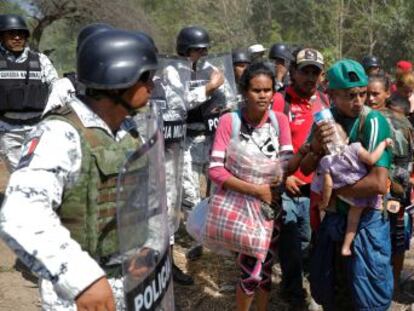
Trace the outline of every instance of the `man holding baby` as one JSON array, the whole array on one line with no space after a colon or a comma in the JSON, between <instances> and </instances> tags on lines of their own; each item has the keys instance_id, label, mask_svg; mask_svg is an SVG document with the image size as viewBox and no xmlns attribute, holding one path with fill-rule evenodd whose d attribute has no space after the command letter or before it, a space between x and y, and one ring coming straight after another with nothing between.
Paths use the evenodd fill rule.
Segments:
<instances>
[{"instance_id":1,"label":"man holding baby","mask_svg":"<svg viewBox=\"0 0 414 311\"><path fill-rule=\"evenodd\" d=\"M341 256L341 248L344 238L349 205L339 197L361 198L378 195L385 195L388 191L388 172L392 159L392 152L388 147L374 165L367 168L368 173L356 183L335 190L317 233L316 243L311 262L311 285L312 295L317 302L323 305L324 310L387 310L391 303L393 288L392 268L390 264L391 248L389 234L389 223L383 210L382 200L377 200L375 204L363 208L353 243L351 256ZM363 107L366 100L368 79L361 65L354 60L344 59L334 64L328 71L329 90L333 103L331 110L336 122L342 126L349 138L349 143L360 142L364 148L371 152L383 141L390 136L390 127L380 112ZM310 137L310 152L302 159L301 168L306 175L312 172L317 168L320 159L325 155L324 146L331 140L334 129L333 124L322 123L315 125Z\"/></svg>"}]
</instances>

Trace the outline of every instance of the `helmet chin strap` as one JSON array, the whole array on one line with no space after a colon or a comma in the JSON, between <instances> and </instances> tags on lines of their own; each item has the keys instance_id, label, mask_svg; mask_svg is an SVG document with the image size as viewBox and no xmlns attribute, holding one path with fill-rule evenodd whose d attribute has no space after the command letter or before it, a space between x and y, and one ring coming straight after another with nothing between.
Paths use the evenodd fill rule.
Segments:
<instances>
[{"instance_id":1,"label":"helmet chin strap","mask_svg":"<svg viewBox=\"0 0 414 311\"><path fill-rule=\"evenodd\" d=\"M121 105L127 110L129 115L132 116L133 116L137 113L136 109L132 108L130 104L130 103L123 99L120 95L116 94L108 94L108 97L114 100L114 102Z\"/></svg>"}]
</instances>

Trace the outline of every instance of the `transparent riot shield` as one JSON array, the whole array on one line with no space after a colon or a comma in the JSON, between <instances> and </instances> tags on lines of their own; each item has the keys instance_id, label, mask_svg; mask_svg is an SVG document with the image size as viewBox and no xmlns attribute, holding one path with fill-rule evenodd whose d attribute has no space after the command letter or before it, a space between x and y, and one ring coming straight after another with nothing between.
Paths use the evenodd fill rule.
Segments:
<instances>
[{"instance_id":1,"label":"transparent riot shield","mask_svg":"<svg viewBox=\"0 0 414 311\"><path fill-rule=\"evenodd\" d=\"M237 93L238 93L235 80L231 54L218 54L214 55L209 55L200 59L197 63L196 71L193 74L190 86L193 88L201 85L205 85L210 79L211 74L214 69L221 71L224 75L224 84L212 94L206 103L201 106L201 112L207 131L211 133L214 133L218 123L218 119L223 112L234 110L238 108L238 100Z\"/></svg>"},{"instance_id":2,"label":"transparent riot shield","mask_svg":"<svg viewBox=\"0 0 414 311\"><path fill-rule=\"evenodd\" d=\"M147 111L140 112L135 120L140 123L139 132L143 142L128 158L121 170L119 176L117 194L117 225L124 278L124 284L125 300L128 311L165 310L174 310L174 304L171 268L171 258L169 242L168 217L167 213L166 200L164 158L164 150L162 134L155 106L151 105Z\"/></svg>"},{"instance_id":3,"label":"transparent riot shield","mask_svg":"<svg viewBox=\"0 0 414 311\"><path fill-rule=\"evenodd\" d=\"M158 106L161 114L165 151L165 166L166 180L167 202L168 209L170 234L172 234L178 229L181 215L182 192L183 160L184 144L186 129L186 120L187 110L185 100L188 85L191 75L190 62L185 58L180 57L160 56L159 58L160 66L154 78L154 88L151 99L152 103Z\"/></svg>"}]
</instances>

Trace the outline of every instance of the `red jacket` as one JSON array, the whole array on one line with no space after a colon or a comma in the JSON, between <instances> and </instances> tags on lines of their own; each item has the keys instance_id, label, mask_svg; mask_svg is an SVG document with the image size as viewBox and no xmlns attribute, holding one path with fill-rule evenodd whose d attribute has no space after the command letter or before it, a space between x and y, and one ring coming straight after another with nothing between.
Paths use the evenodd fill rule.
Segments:
<instances>
[{"instance_id":1,"label":"red jacket","mask_svg":"<svg viewBox=\"0 0 414 311\"><path fill-rule=\"evenodd\" d=\"M319 111L326 107L329 107L329 100L326 94L319 91L317 91L315 95L307 99L299 97L292 86L290 86L286 89L285 94L281 93L274 93L272 109L275 111L283 112L288 115L292 138L292 143L295 154L302 145L306 142L312 127L314 121L313 116L314 113ZM293 174L299 179L308 184L312 181L312 175L306 176L299 170Z\"/></svg>"}]
</instances>

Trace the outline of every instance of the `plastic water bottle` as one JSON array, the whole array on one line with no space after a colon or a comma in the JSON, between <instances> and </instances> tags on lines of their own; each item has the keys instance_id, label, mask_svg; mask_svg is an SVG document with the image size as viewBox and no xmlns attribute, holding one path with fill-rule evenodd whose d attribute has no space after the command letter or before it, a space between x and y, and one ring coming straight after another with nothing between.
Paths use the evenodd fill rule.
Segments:
<instances>
[{"instance_id":1,"label":"plastic water bottle","mask_svg":"<svg viewBox=\"0 0 414 311\"><path fill-rule=\"evenodd\" d=\"M334 129L334 133L332 134L331 141L325 145L327 152L332 155L335 154L341 154L343 151L345 147L344 141L339 134L336 125L336 123L330 110L330 109L327 108L315 113L314 114L314 120L316 124L319 124L323 122L326 122L332 125Z\"/></svg>"}]
</instances>

